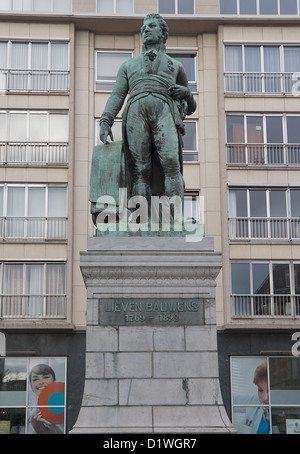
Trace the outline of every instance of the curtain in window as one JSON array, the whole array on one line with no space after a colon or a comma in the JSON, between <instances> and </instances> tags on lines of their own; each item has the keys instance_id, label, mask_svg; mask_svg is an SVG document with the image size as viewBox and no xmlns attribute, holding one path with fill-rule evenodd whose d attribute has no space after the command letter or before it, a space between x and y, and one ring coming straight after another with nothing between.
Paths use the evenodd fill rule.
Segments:
<instances>
[{"instance_id":1,"label":"curtain in window","mask_svg":"<svg viewBox=\"0 0 300 454\"><path fill-rule=\"evenodd\" d=\"M47 264L46 273L46 277L47 311L47 316L63 316L65 313L65 291L66 293L65 284L65 264Z\"/></svg>"},{"instance_id":2,"label":"curtain in window","mask_svg":"<svg viewBox=\"0 0 300 454\"><path fill-rule=\"evenodd\" d=\"M252 92L256 93L262 91L262 82L261 65L261 61L260 46L247 46L244 48L245 56L245 72L248 73L245 78L246 86L246 92Z\"/></svg>"},{"instance_id":3,"label":"curtain in window","mask_svg":"<svg viewBox=\"0 0 300 454\"><path fill-rule=\"evenodd\" d=\"M265 92L274 93L281 92L281 85L280 62L280 50L278 46L264 46L264 74ZM267 73L273 73L271 74L265 74Z\"/></svg>"},{"instance_id":4,"label":"curtain in window","mask_svg":"<svg viewBox=\"0 0 300 454\"><path fill-rule=\"evenodd\" d=\"M48 190L48 209L47 232L47 238L66 238L66 188L50 187Z\"/></svg>"},{"instance_id":5,"label":"curtain in window","mask_svg":"<svg viewBox=\"0 0 300 454\"><path fill-rule=\"evenodd\" d=\"M14 11L31 11L32 9L32 0L12 0L13 10Z\"/></svg>"},{"instance_id":6,"label":"curtain in window","mask_svg":"<svg viewBox=\"0 0 300 454\"><path fill-rule=\"evenodd\" d=\"M32 90L36 91L40 91L47 90L48 86L48 43L32 43L31 48L31 68L36 71L32 71L31 76L31 82L30 86Z\"/></svg>"},{"instance_id":7,"label":"curtain in window","mask_svg":"<svg viewBox=\"0 0 300 454\"><path fill-rule=\"evenodd\" d=\"M225 72L229 74L225 74L225 90L231 92L236 92L243 91L243 78L242 71L243 71L242 64L242 46L225 46ZM242 73L240 74L230 74L231 73Z\"/></svg>"},{"instance_id":8,"label":"curtain in window","mask_svg":"<svg viewBox=\"0 0 300 454\"><path fill-rule=\"evenodd\" d=\"M4 213L3 209L4 207L3 198L3 194L4 190L3 186L0 186L0 238L3 238L3 234L4 234L3 230L4 222L3 217Z\"/></svg>"},{"instance_id":9,"label":"curtain in window","mask_svg":"<svg viewBox=\"0 0 300 454\"><path fill-rule=\"evenodd\" d=\"M14 265L4 265L3 282L3 295L2 316L21 316L23 313L22 307L23 299L22 295L23 293L23 265L12 264Z\"/></svg>"},{"instance_id":10,"label":"curtain in window","mask_svg":"<svg viewBox=\"0 0 300 454\"><path fill-rule=\"evenodd\" d=\"M64 43L51 43L50 72L50 88L53 90L68 90L68 74L67 72L69 68L68 44Z\"/></svg>"},{"instance_id":11,"label":"curtain in window","mask_svg":"<svg viewBox=\"0 0 300 454\"><path fill-rule=\"evenodd\" d=\"M44 265L37 264L35 265L28 264L26 267L26 286L25 290L26 300L26 316L42 316L44 312L43 310L44 294Z\"/></svg>"},{"instance_id":12,"label":"curtain in window","mask_svg":"<svg viewBox=\"0 0 300 454\"><path fill-rule=\"evenodd\" d=\"M25 222L24 218L25 214L25 187L8 187L7 204L7 215L8 217L6 223L6 237L10 237L23 238L25 233Z\"/></svg>"},{"instance_id":13,"label":"curtain in window","mask_svg":"<svg viewBox=\"0 0 300 454\"><path fill-rule=\"evenodd\" d=\"M51 10L51 0L33 0L33 11L38 12L50 12Z\"/></svg>"},{"instance_id":14,"label":"curtain in window","mask_svg":"<svg viewBox=\"0 0 300 454\"><path fill-rule=\"evenodd\" d=\"M28 187L28 203L27 234L27 238L45 238L46 235L45 230L45 187Z\"/></svg>"},{"instance_id":15,"label":"curtain in window","mask_svg":"<svg viewBox=\"0 0 300 454\"><path fill-rule=\"evenodd\" d=\"M71 0L54 0L53 5L53 12L67 13L71 13L72 11L72 5Z\"/></svg>"},{"instance_id":16,"label":"curtain in window","mask_svg":"<svg viewBox=\"0 0 300 454\"><path fill-rule=\"evenodd\" d=\"M10 83L9 87L10 89L27 90L28 88L29 73L28 72L28 55L29 43L19 43L13 42L11 45L11 60L10 65L11 69L10 76L10 80L9 78Z\"/></svg>"},{"instance_id":17,"label":"curtain in window","mask_svg":"<svg viewBox=\"0 0 300 454\"><path fill-rule=\"evenodd\" d=\"M285 81L285 91L291 93L294 89L298 90L297 87L297 83L300 77L300 47L284 46L284 61Z\"/></svg>"},{"instance_id":18,"label":"curtain in window","mask_svg":"<svg viewBox=\"0 0 300 454\"><path fill-rule=\"evenodd\" d=\"M8 66L7 61L7 42L0 42L0 91L6 89L7 87L7 71L6 71Z\"/></svg>"}]
</instances>

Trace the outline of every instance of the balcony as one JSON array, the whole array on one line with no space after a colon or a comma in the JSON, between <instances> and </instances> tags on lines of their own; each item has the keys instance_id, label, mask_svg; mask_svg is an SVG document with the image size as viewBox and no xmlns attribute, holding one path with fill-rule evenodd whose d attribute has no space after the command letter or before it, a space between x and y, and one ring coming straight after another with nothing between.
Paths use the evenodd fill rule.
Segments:
<instances>
[{"instance_id":1,"label":"balcony","mask_svg":"<svg viewBox=\"0 0 300 454\"><path fill-rule=\"evenodd\" d=\"M241 143L227 143L226 147L227 153L227 164L235 164L244 166L251 165L264 165L287 166L300 166L300 144L273 144L253 143L249 144Z\"/></svg>"},{"instance_id":2,"label":"balcony","mask_svg":"<svg viewBox=\"0 0 300 454\"><path fill-rule=\"evenodd\" d=\"M44 143L4 142L0 142L0 164L16 164L45 165L65 165L68 161L68 144L64 143Z\"/></svg>"},{"instance_id":3,"label":"balcony","mask_svg":"<svg viewBox=\"0 0 300 454\"><path fill-rule=\"evenodd\" d=\"M282 295L258 294L253 295L232 295L232 315L234 318L259 317L298 317L300 314L300 295L290 295L286 294Z\"/></svg>"},{"instance_id":4,"label":"balcony","mask_svg":"<svg viewBox=\"0 0 300 454\"><path fill-rule=\"evenodd\" d=\"M283 72L285 73L270 72L266 73L258 72L227 72L225 75L225 93L256 94L271 94L282 95L286 94L299 95L299 85L300 73L291 73Z\"/></svg>"},{"instance_id":5,"label":"balcony","mask_svg":"<svg viewBox=\"0 0 300 454\"><path fill-rule=\"evenodd\" d=\"M58 92L69 92L69 71L57 70L41 70L7 69L2 69L0 72L0 93L7 92L11 93L16 92L51 92L49 93Z\"/></svg>"},{"instance_id":6,"label":"balcony","mask_svg":"<svg viewBox=\"0 0 300 454\"><path fill-rule=\"evenodd\" d=\"M300 240L300 218L267 218L242 217L238 218L229 218L229 235L231 240L254 239L265 239L288 240Z\"/></svg>"}]
</instances>

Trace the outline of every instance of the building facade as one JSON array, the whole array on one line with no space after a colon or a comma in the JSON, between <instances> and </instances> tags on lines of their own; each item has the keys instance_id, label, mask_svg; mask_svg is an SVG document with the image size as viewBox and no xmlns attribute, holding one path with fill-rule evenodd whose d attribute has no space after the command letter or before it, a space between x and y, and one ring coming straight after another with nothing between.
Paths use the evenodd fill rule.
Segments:
<instances>
[{"instance_id":1,"label":"building facade","mask_svg":"<svg viewBox=\"0 0 300 454\"><path fill-rule=\"evenodd\" d=\"M88 203L90 166L93 148L99 141L99 119L115 81L117 69L123 61L140 53L142 48L140 29L144 15L158 11L169 24L168 53L183 62L197 103L197 111L186 120L183 155L187 213L197 218L199 211L199 195L204 204L205 236L214 237L215 250L222 252L223 264L217 283L216 298L220 379L223 398L228 414L240 432L249 433L255 430L242 419L257 408L269 407L271 432L289 433L300 418L300 370L297 347L300 311L300 111L299 107L300 79L300 0L115 0L2 0L0 7L1 36L0 41L0 283L0 358L2 381L0 392L0 433L29 433L35 429L31 414L36 411L30 372L37 364L46 364L57 370L56 382L64 383L66 400L56 402L60 431L67 433L72 429L79 411L83 390L85 367L85 329L86 291L79 267L80 251L86 250L86 238L95 234ZM244 400L249 392L258 396L252 377L257 365L267 363L268 402ZM113 127L115 141L120 137L122 117L120 112Z\"/></svg>"}]
</instances>

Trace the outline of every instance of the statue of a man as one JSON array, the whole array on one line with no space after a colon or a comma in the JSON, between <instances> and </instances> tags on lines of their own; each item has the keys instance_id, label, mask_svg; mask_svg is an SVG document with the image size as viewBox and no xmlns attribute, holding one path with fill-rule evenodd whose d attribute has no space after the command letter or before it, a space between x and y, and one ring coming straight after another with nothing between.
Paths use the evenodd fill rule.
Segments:
<instances>
[{"instance_id":1,"label":"statue of a man","mask_svg":"<svg viewBox=\"0 0 300 454\"><path fill-rule=\"evenodd\" d=\"M166 54L165 45L168 35L168 28L166 23L159 14L150 14L145 17L141 32L143 44L143 52L138 56L123 63L118 72L115 86L108 100L103 114L100 119L100 139L106 145L108 136L113 140L111 129L114 119L120 110L127 95L129 96L123 115L123 146L125 157L126 184L132 196L138 195L150 200L151 195L180 196L183 200L184 186L182 171L182 145L181 136L184 132L183 121L186 115L191 115L196 110L196 103L189 88L186 74L182 64Z\"/></svg>"}]
</instances>

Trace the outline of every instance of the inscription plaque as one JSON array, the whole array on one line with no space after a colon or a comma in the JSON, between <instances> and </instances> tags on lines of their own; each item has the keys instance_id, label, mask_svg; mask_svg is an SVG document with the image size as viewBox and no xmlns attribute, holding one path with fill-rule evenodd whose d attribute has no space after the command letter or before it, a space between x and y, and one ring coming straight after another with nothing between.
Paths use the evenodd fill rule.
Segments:
<instances>
[{"instance_id":1,"label":"inscription plaque","mask_svg":"<svg viewBox=\"0 0 300 454\"><path fill-rule=\"evenodd\" d=\"M166 298L156 299L134 298L107 298L103 299L99 299L99 325L204 325L204 299L174 299Z\"/></svg>"}]
</instances>

